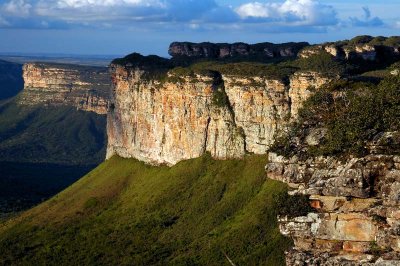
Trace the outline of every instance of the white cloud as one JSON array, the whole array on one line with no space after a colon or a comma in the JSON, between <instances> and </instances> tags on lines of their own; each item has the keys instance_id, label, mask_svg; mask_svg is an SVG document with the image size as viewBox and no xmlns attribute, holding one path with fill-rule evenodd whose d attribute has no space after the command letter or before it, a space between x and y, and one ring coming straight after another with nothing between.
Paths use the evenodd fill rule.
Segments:
<instances>
[{"instance_id":1,"label":"white cloud","mask_svg":"<svg viewBox=\"0 0 400 266\"><path fill-rule=\"evenodd\" d=\"M9 2L4 4L2 8L3 13L7 14L8 15L20 17L25 17L29 16L32 6L29 2L25 2L25 0L12 0Z\"/></svg>"},{"instance_id":2,"label":"white cloud","mask_svg":"<svg viewBox=\"0 0 400 266\"><path fill-rule=\"evenodd\" d=\"M279 32L323 32L334 26L338 26L346 21L350 27L360 23L379 24L379 19L371 17L369 9L364 9L365 14L363 17L352 19L352 26L347 15L339 21L336 9L321 0L247 0L247 3L237 6L218 5L216 0L4 0L0 0L0 27L53 28L87 27L98 28L113 28L146 27L150 29L161 30L168 28L175 29L180 27L197 31L206 30L211 31L215 28L239 28L253 31L257 30Z\"/></svg>"},{"instance_id":3,"label":"white cloud","mask_svg":"<svg viewBox=\"0 0 400 266\"><path fill-rule=\"evenodd\" d=\"M236 9L236 11L241 18L253 17L257 17L264 18L271 17L270 6L269 4L264 4L257 2L253 2L255 3L249 3L242 5Z\"/></svg>"},{"instance_id":4,"label":"white cloud","mask_svg":"<svg viewBox=\"0 0 400 266\"><path fill-rule=\"evenodd\" d=\"M235 9L238 15L243 19L263 19L288 23L298 25L306 25L319 26L336 25L338 22L336 11L332 6L320 3L319 1L313 0L287 0L283 3L267 2L263 3L255 2L244 4Z\"/></svg>"},{"instance_id":5,"label":"white cloud","mask_svg":"<svg viewBox=\"0 0 400 266\"><path fill-rule=\"evenodd\" d=\"M57 7L62 8L74 8L91 7L89 8L98 7L103 7L126 6L130 6L159 7L165 7L165 6L161 1L155 0L61 0L57 1Z\"/></svg>"}]
</instances>

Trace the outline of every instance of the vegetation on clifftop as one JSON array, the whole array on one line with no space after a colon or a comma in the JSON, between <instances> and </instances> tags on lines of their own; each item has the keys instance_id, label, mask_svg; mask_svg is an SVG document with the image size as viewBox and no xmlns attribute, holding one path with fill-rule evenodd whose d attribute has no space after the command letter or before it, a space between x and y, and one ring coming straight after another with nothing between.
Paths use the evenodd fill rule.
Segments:
<instances>
[{"instance_id":1,"label":"vegetation on clifftop","mask_svg":"<svg viewBox=\"0 0 400 266\"><path fill-rule=\"evenodd\" d=\"M324 52L305 58L301 58L297 59L289 58L281 62L269 63L243 61L239 62L232 62L220 60L208 60L204 59L190 63L180 64L174 61L155 56L151 56L145 57L138 54L133 54L121 59L114 60L113 63L118 64L122 64L129 67L139 68L144 71L142 79L149 80L157 80L163 82L167 81L172 82L181 82L183 77L191 77L195 80L196 75L209 76L211 72L217 72L223 75L227 75L243 77L263 77L267 79L286 81L287 82L290 76L297 71L311 71L318 72L325 76L334 76L334 77L357 73L365 69L359 69L358 64L351 64L335 59L328 53ZM167 79L167 72L169 76Z\"/></svg>"},{"instance_id":2,"label":"vegetation on clifftop","mask_svg":"<svg viewBox=\"0 0 400 266\"><path fill-rule=\"evenodd\" d=\"M43 204L6 223L0 224L0 265L14 264L23 265L217 265L229 265L227 256L237 265L284 265L284 251L291 245L291 241L281 236L277 227L277 204L275 199L287 193L286 187L281 183L266 179L264 169L266 156L248 156L242 160L217 161L206 155L200 158L181 162L171 168L149 166L135 160L115 157L107 161L66 190Z\"/></svg>"},{"instance_id":3,"label":"vegetation on clifftop","mask_svg":"<svg viewBox=\"0 0 400 266\"><path fill-rule=\"evenodd\" d=\"M361 156L367 154L366 143L382 132L391 132L400 130L400 83L400 77L396 76L388 76L378 84L361 82L341 81L328 85L318 91L306 101L299 113L299 118L298 122L294 123L288 133L281 136L275 144L272 150L286 155L297 152L293 141L296 137L303 141L307 133L314 128L326 128L327 132L319 145L315 146L307 147L307 152L313 155L340 155L351 154Z\"/></svg>"}]
</instances>

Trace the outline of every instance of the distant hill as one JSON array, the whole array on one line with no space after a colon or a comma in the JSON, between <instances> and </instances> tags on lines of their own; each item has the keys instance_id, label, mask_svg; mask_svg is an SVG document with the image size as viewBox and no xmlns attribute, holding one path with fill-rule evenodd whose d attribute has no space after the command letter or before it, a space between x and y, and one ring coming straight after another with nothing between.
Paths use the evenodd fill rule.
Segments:
<instances>
[{"instance_id":1,"label":"distant hill","mask_svg":"<svg viewBox=\"0 0 400 266\"><path fill-rule=\"evenodd\" d=\"M0 54L0 60L5 60L11 62L21 64L37 62L59 63L80 65L95 66L105 67L108 66L111 60L117 56L110 55L98 55L100 56L92 55L67 55L59 54L61 55L53 54L24 54L20 55L14 54Z\"/></svg>"}]
</instances>

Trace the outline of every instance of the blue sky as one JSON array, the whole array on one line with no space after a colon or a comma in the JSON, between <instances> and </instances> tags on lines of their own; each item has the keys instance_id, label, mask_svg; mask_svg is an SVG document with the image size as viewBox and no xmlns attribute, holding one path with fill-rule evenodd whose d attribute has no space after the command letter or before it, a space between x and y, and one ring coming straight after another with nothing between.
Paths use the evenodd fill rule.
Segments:
<instances>
[{"instance_id":1,"label":"blue sky","mask_svg":"<svg viewBox=\"0 0 400 266\"><path fill-rule=\"evenodd\" d=\"M240 41L251 43L266 42L307 41L313 43L350 38L360 34L379 35L400 35L400 0L345 0L229 0L50 0L0 0L0 52L90 54L110 54L123 55L134 51L146 54L155 54L166 56L169 43L173 41L195 41L231 42Z\"/></svg>"}]
</instances>

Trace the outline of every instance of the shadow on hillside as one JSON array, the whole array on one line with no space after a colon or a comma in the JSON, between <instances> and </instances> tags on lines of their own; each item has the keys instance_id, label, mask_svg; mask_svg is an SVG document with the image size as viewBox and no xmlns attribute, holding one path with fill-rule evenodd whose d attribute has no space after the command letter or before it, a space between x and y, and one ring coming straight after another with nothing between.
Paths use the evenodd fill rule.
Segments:
<instances>
[{"instance_id":1,"label":"shadow on hillside","mask_svg":"<svg viewBox=\"0 0 400 266\"><path fill-rule=\"evenodd\" d=\"M85 166L69 166L53 164L16 163L14 162L0 162L0 216L8 216L13 213L25 210L34 206L51 197L64 189L79 179L95 167L95 165Z\"/></svg>"}]
</instances>

